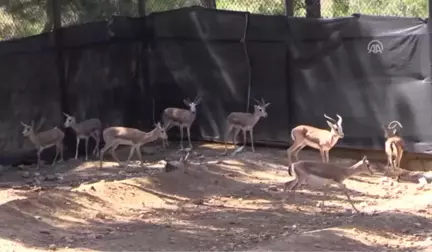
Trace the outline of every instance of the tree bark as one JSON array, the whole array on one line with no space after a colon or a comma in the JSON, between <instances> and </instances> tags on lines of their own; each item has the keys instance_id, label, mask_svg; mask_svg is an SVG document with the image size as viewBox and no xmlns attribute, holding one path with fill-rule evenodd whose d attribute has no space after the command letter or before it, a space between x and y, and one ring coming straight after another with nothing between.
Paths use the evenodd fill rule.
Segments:
<instances>
[{"instance_id":1,"label":"tree bark","mask_svg":"<svg viewBox=\"0 0 432 252\"><path fill-rule=\"evenodd\" d=\"M320 18L321 16L321 5L320 0L305 0L306 10L306 17L309 18Z\"/></svg>"},{"instance_id":2,"label":"tree bark","mask_svg":"<svg viewBox=\"0 0 432 252\"><path fill-rule=\"evenodd\" d=\"M216 0L199 0L201 1L201 5L206 8L216 9Z\"/></svg>"}]
</instances>

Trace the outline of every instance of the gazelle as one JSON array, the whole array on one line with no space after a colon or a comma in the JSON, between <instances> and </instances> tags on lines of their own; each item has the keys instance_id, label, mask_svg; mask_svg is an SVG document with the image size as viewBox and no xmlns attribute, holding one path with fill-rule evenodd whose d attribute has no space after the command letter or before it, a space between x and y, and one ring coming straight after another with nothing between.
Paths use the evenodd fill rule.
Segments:
<instances>
[{"instance_id":1,"label":"gazelle","mask_svg":"<svg viewBox=\"0 0 432 252\"><path fill-rule=\"evenodd\" d=\"M21 122L21 124L24 128L23 133L22 131L23 136L28 137L30 141L34 144L37 150L37 165L36 169L39 169L40 165L42 151L46 149L51 147L56 146L56 154L53 161L52 166L54 166L60 153L60 161L63 161L63 143L64 135L63 131L56 127L42 132L36 133L34 130L34 121L32 121L30 126Z\"/></svg>"},{"instance_id":2,"label":"gazelle","mask_svg":"<svg viewBox=\"0 0 432 252\"><path fill-rule=\"evenodd\" d=\"M293 155L298 162L298 154L304 147L308 146L319 150L323 162L328 164L329 160L329 151L333 148L340 138L342 139L344 135L342 124L342 117L337 114L338 120L336 120L324 114L324 117L329 120L326 121L330 128L330 130L327 130L307 125L299 125L292 129L291 134L292 139L293 143L287 150L288 159L288 163L291 164Z\"/></svg>"},{"instance_id":3,"label":"gazelle","mask_svg":"<svg viewBox=\"0 0 432 252\"><path fill-rule=\"evenodd\" d=\"M404 150L404 145L405 145L404 141L397 133L396 126L403 128L401 123L398 121L393 121L388 124L387 128L385 128L382 124L382 127L384 131L384 135L386 140L385 143L385 151L387 158L387 166L389 170L392 168L394 172L395 171L400 168L400 165ZM389 136L389 130L393 130L392 131L393 136Z\"/></svg>"},{"instance_id":4,"label":"gazelle","mask_svg":"<svg viewBox=\"0 0 432 252\"><path fill-rule=\"evenodd\" d=\"M156 140L160 138L163 140L167 139L165 128L158 122L153 130L149 132L144 132L134 128L120 127L109 127L103 131L103 138L105 142L104 146L100 152L100 167L102 167L103 158L106 151L111 148L111 155L116 161L120 163L120 161L115 154L115 151L119 145L127 145L131 146L130 152L128 157L127 162L129 162L134 152L136 152L141 162L141 166L143 165L143 161L140 148L143 145Z\"/></svg>"},{"instance_id":5,"label":"gazelle","mask_svg":"<svg viewBox=\"0 0 432 252\"><path fill-rule=\"evenodd\" d=\"M183 129L186 128L189 143L189 147L192 148L190 136L190 128L192 124L196 118L196 107L200 104L202 97L198 95L194 100L195 101L190 101L189 98L183 100L184 104L189 107L189 110L186 109L170 107L165 109L162 115L162 119L164 124L167 131L172 127L175 126L179 128L181 137L180 146L183 150ZM162 143L164 148L169 145L167 139L164 139Z\"/></svg>"},{"instance_id":6,"label":"gazelle","mask_svg":"<svg viewBox=\"0 0 432 252\"><path fill-rule=\"evenodd\" d=\"M85 139L85 160L88 160L88 142L90 137L94 139L96 143L95 147L93 151L93 155L99 155L100 136L102 128L101 122L98 118L94 118L82 121L78 123L76 122L76 118L63 112L66 118L64 125L66 128L71 127L75 131L76 135L76 146L75 159L79 158L78 157L78 151L80 139Z\"/></svg>"},{"instance_id":7,"label":"gazelle","mask_svg":"<svg viewBox=\"0 0 432 252\"><path fill-rule=\"evenodd\" d=\"M296 173L296 178L293 180L285 183L284 192L288 188L293 192L293 196L295 199L295 192L298 187L303 184L314 185L324 185L324 194L321 206L323 209L326 198L327 198L328 188L331 184L337 184L342 190L352 207L356 212L360 212L354 205L348 193L345 184L342 182L353 175L369 172L371 174L373 173L366 155L360 161L349 167L341 165L309 160L307 161L303 160L290 164L289 173L292 177L292 172Z\"/></svg>"},{"instance_id":8,"label":"gazelle","mask_svg":"<svg viewBox=\"0 0 432 252\"><path fill-rule=\"evenodd\" d=\"M236 138L241 130L243 134L243 147L245 147L247 140L247 134L248 130L250 134L251 145L252 151L255 152L254 146L253 133L253 129L261 117L266 118L267 114L266 109L271 103L266 103L263 98L259 101L253 98L257 104L254 107L254 113L237 112L233 112L228 115L226 119L225 145L225 155L227 152L227 138L230 133L234 128L233 139L233 144L236 145Z\"/></svg>"}]
</instances>

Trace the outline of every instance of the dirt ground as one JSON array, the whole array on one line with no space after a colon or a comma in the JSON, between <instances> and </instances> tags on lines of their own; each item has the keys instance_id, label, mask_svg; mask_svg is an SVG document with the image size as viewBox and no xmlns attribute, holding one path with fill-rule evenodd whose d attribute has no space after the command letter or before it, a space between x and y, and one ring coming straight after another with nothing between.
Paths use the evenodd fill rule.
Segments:
<instances>
[{"instance_id":1,"label":"dirt ground","mask_svg":"<svg viewBox=\"0 0 432 252\"><path fill-rule=\"evenodd\" d=\"M33 167L17 167L3 170L0 180L0 247L2 252L13 251L44 251L48 249L60 251L122 251L181 250L256 251L261 250L292 251L432 251L432 196L431 185L419 191L416 184L381 182L382 173L354 177L345 181L352 197L362 214L353 214L350 206L343 194L333 186L323 212L317 204L323 198L320 189L302 187L293 200L291 193L282 193L283 183L292 179L287 173L285 149L257 148L257 153L252 153L249 148L235 157L222 157L220 145L201 145L192 156L187 175L178 169L171 172L164 172L164 156L176 161L182 154L174 149L163 151L155 147L144 147L146 163L144 168L134 161L126 168L107 160L101 169L98 162L71 160L53 167L47 165L38 171ZM304 150L299 156L303 159L318 159L317 152ZM333 157L330 152L332 162L350 164L357 161ZM122 161L128 152L128 148L118 151Z\"/></svg>"}]
</instances>

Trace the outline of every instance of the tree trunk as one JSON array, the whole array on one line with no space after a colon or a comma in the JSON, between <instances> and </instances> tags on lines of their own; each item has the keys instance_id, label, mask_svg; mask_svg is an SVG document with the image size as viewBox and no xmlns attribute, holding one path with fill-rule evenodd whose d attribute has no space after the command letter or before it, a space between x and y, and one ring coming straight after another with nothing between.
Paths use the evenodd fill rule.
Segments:
<instances>
[{"instance_id":1,"label":"tree trunk","mask_svg":"<svg viewBox=\"0 0 432 252\"><path fill-rule=\"evenodd\" d=\"M349 14L349 0L333 0L332 11L333 9L333 17L339 17L348 16Z\"/></svg>"},{"instance_id":2,"label":"tree trunk","mask_svg":"<svg viewBox=\"0 0 432 252\"><path fill-rule=\"evenodd\" d=\"M216 9L216 0L199 0L201 1L201 5L206 8Z\"/></svg>"},{"instance_id":3,"label":"tree trunk","mask_svg":"<svg viewBox=\"0 0 432 252\"><path fill-rule=\"evenodd\" d=\"M45 6L46 13L47 19L42 32L47 32L51 31L54 27L53 2L54 0L47 0Z\"/></svg>"},{"instance_id":4,"label":"tree trunk","mask_svg":"<svg viewBox=\"0 0 432 252\"><path fill-rule=\"evenodd\" d=\"M320 0L305 0L306 10L306 17L311 18L320 18L321 16L321 7Z\"/></svg>"}]
</instances>

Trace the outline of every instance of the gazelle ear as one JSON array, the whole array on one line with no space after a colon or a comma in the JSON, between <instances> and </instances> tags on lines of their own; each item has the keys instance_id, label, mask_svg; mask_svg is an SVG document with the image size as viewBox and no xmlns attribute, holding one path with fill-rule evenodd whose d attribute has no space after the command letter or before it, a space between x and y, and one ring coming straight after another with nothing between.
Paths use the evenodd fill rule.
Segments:
<instances>
[{"instance_id":1,"label":"gazelle ear","mask_svg":"<svg viewBox=\"0 0 432 252\"><path fill-rule=\"evenodd\" d=\"M184 104L189 107L190 106L190 102L186 100L183 100Z\"/></svg>"},{"instance_id":2,"label":"gazelle ear","mask_svg":"<svg viewBox=\"0 0 432 252\"><path fill-rule=\"evenodd\" d=\"M21 121L20 120L21 125L25 127L27 127L29 126L25 124Z\"/></svg>"},{"instance_id":3,"label":"gazelle ear","mask_svg":"<svg viewBox=\"0 0 432 252\"><path fill-rule=\"evenodd\" d=\"M367 156L365 155L362 160L364 161L367 160Z\"/></svg>"},{"instance_id":4,"label":"gazelle ear","mask_svg":"<svg viewBox=\"0 0 432 252\"><path fill-rule=\"evenodd\" d=\"M268 107L271 103L267 103L263 106L265 107Z\"/></svg>"}]
</instances>

